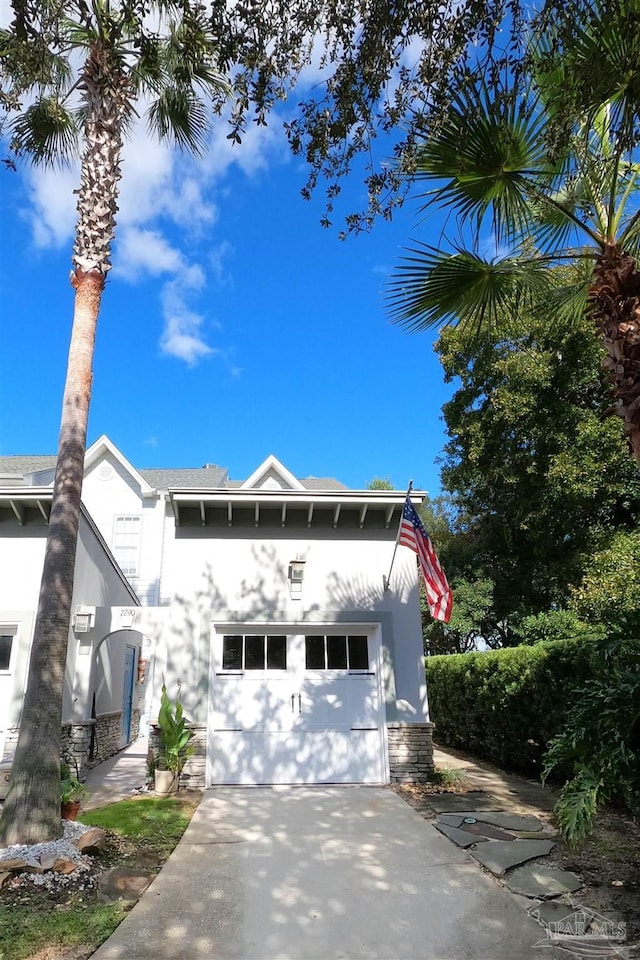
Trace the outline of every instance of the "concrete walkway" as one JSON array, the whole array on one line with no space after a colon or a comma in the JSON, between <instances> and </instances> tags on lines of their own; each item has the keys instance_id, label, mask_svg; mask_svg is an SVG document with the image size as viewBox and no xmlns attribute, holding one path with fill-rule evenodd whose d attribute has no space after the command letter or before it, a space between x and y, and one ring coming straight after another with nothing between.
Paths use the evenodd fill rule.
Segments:
<instances>
[{"instance_id":1,"label":"concrete walkway","mask_svg":"<svg viewBox=\"0 0 640 960\"><path fill-rule=\"evenodd\" d=\"M508 892L483 873L474 862L388 788L350 787L217 788L207 791L184 836L159 875L111 937L94 955L94 960L168 960L234 958L241 960L326 960L356 958L371 960L540 960L539 943L545 934ZM547 947L543 953L547 960L560 959L560 951Z\"/></svg>"},{"instance_id":2,"label":"concrete walkway","mask_svg":"<svg viewBox=\"0 0 640 960\"><path fill-rule=\"evenodd\" d=\"M464 777L472 789L485 791L504 808L516 813L530 813L543 817L551 814L558 798L558 792L547 786L543 787L540 782L504 772L490 763L471 758L464 753L448 748L434 747L434 761L437 768L446 768L458 770Z\"/></svg>"},{"instance_id":3,"label":"concrete walkway","mask_svg":"<svg viewBox=\"0 0 640 960\"><path fill-rule=\"evenodd\" d=\"M83 801L82 810L90 810L126 798L140 791L146 781L147 737L140 737L122 751L90 770L85 784L89 792L89 800Z\"/></svg>"}]
</instances>

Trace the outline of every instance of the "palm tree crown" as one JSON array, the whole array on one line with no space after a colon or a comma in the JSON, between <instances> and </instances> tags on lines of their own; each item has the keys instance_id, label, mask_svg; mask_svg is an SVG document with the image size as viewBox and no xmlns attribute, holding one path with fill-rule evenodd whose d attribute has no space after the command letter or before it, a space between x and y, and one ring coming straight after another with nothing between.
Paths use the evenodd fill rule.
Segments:
<instances>
[{"instance_id":1,"label":"palm tree crown","mask_svg":"<svg viewBox=\"0 0 640 960\"><path fill-rule=\"evenodd\" d=\"M426 210L438 208L456 217L462 240L446 251L418 242L398 266L387 291L392 320L416 331L443 323L464 323L478 328L509 312L516 322L521 308L530 306L545 293L546 308L569 320L588 308L607 354L605 361L615 394L615 413L621 416L636 459L640 462L640 280L638 269L640 217L635 189L640 167L626 152L613 124L614 108L608 101L577 121L561 149L549 154L550 133L558 122L553 93L567 83L561 58L549 68L548 45L539 41L534 56L533 93L523 97L511 89L490 92L481 79L461 90L443 127L421 148L415 180L430 186L423 195ZM551 267L571 262L576 268L577 282L558 288ZM496 249L507 251L492 258L480 252L488 234Z\"/></svg>"}]
</instances>

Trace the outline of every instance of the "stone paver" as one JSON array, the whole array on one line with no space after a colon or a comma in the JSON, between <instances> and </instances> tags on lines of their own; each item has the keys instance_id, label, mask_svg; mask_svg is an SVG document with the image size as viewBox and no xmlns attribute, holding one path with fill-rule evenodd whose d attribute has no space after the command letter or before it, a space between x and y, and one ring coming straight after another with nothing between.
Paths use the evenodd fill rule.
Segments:
<instances>
[{"instance_id":1,"label":"stone paver","mask_svg":"<svg viewBox=\"0 0 640 960\"><path fill-rule=\"evenodd\" d=\"M501 840L507 842L511 842L515 840L514 836L503 830L486 823L470 818L465 818L462 823L460 829L477 837L481 837L486 839Z\"/></svg>"},{"instance_id":2,"label":"stone paver","mask_svg":"<svg viewBox=\"0 0 640 960\"><path fill-rule=\"evenodd\" d=\"M479 842L487 842L485 838L473 835L466 831L436 821L434 825L439 831L451 840L458 846L465 849Z\"/></svg>"},{"instance_id":3,"label":"stone paver","mask_svg":"<svg viewBox=\"0 0 640 960\"><path fill-rule=\"evenodd\" d=\"M569 904L555 900L543 901L530 908L528 914L542 924L547 925L551 923L558 923L563 921L575 913L575 909Z\"/></svg>"},{"instance_id":4,"label":"stone paver","mask_svg":"<svg viewBox=\"0 0 640 960\"><path fill-rule=\"evenodd\" d=\"M463 816L467 815L471 807L476 811L481 810L495 810L497 804L495 798L481 792L471 792L466 794L438 794L428 798L428 806L436 813L456 813L461 812Z\"/></svg>"},{"instance_id":5,"label":"stone paver","mask_svg":"<svg viewBox=\"0 0 640 960\"><path fill-rule=\"evenodd\" d=\"M480 845L477 849L470 851L471 855L490 871L498 876L502 876L507 870L532 859L547 855L556 844L550 840L521 840L516 842L502 841L494 841Z\"/></svg>"},{"instance_id":6,"label":"stone paver","mask_svg":"<svg viewBox=\"0 0 640 960\"><path fill-rule=\"evenodd\" d=\"M573 873L556 869L544 864L528 864L513 871L506 880L507 885L512 892L531 898L549 898L576 891L583 886L582 881Z\"/></svg>"},{"instance_id":7,"label":"stone paver","mask_svg":"<svg viewBox=\"0 0 640 960\"><path fill-rule=\"evenodd\" d=\"M466 817L473 818L505 830L526 831L530 832L542 830L543 824L536 816L516 814L497 810L493 811L475 810L465 814Z\"/></svg>"}]
</instances>

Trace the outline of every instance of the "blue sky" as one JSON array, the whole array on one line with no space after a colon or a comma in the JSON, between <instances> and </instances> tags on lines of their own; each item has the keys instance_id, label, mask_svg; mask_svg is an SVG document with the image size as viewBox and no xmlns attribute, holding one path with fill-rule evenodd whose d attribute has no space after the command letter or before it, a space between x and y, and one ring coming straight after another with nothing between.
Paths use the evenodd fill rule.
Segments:
<instances>
[{"instance_id":1,"label":"blue sky","mask_svg":"<svg viewBox=\"0 0 640 960\"><path fill-rule=\"evenodd\" d=\"M307 203L299 195L306 176L304 164L291 156L276 119L268 129L252 129L240 147L231 147L223 120L213 129L209 154L199 163L148 140L141 130L126 147L117 239L98 328L88 443L105 432L136 467L199 466L209 461L229 468L232 479L244 479L271 452L298 476L334 476L359 489L375 476L387 476L401 489L409 481L435 495L439 489L437 458L444 441L441 406L450 393L432 348L433 334L408 335L387 321L381 294L386 277L411 236L432 242L439 229L436 223L416 226L416 205L408 203L391 224L379 221L370 234L338 240L339 221L331 231L321 228L322 195ZM0 168L0 295L3 350L0 370L0 453L55 453L73 303L69 277L77 170L13 172ZM343 213L363 208L366 201L361 177L343 182Z\"/></svg>"}]
</instances>

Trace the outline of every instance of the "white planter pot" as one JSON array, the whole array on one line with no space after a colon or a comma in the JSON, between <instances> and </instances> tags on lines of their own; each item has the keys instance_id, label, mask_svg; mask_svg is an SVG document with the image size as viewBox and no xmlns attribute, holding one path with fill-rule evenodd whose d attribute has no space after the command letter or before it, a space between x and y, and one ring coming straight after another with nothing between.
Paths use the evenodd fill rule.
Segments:
<instances>
[{"instance_id":1,"label":"white planter pot","mask_svg":"<svg viewBox=\"0 0 640 960\"><path fill-rule=\"evenodd\" d=\"M155 778L155 793L159 795L169 795L175 793L178 787L178 779L171 770L156 769L154 774Z\"/></svg>"}]
</instances>

